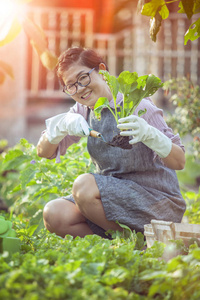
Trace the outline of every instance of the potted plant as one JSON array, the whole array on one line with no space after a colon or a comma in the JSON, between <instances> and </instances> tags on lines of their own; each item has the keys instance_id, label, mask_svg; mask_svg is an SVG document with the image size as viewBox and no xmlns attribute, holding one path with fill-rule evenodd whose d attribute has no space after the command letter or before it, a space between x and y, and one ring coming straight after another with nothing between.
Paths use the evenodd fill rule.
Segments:
<instances>
[{"instance_id":1,"label":"potted plant","mask_svg":"<svg viewBox=\"0 0 200 300\"><path fill-rule=\"evenodd\" d=\"M118 119L126 117L132 114L135 110L143 98L151 96L160 88L163 86L161 79L152 74L148 75L138 76L137 72L124 71L119 74L118 78L109 74L109 72L107 71L100 70L100 74L104 74L103 75L111 91L113 97L115 109L114 110L110 107L108 99L105 97L100 97L96 103L94 107L95 116L100 120L101 118L101 113L102 109L107 108L109 109L118 124ZM110 145L120 147L124 149L129 149L133 146L129 144L129 137L123 137L119 134L113 137L112 141L109 142ZM118 92L121 92L123 96L123 100L122 105L117 105L116 101ZM146 110L139 110L138 117L142 115L147 111Z\"/></svg>"}]
</instances>

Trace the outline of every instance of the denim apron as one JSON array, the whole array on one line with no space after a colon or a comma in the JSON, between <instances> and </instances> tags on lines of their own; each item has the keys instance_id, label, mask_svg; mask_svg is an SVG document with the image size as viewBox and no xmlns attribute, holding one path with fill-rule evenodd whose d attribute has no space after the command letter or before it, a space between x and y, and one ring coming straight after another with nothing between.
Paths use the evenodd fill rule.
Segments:
<instances>
[{"instance_id":1,"label":"denim apron","mask_svg":"<svg viewBox=\"0 0 200 300\"><path fill-rule=\"evenodd\" d=\"M93 173L100 193L102 203L105 213L107 219L111 221L117 221L128 226L137 232L144 232L144 224L149 224L153 219L177 222L181 222L181 220L186 208L185 202L180 192L179 185L175 171L164 166L160 158L154 159L154 152L141 142L133 145L129 150L113 147L105 143L100 139L89 136L87 145L90 156L96 168L96 173ZM119 131L116 126L116 122L113 116L109 110L106 108L102 110L100 122L94 115L94 111L90 110L88 117L88 123L91 128L101 133L106 141L111 141L114 135L116 135ZM101 228L88 220L87 222L94 233L105 237L105 231ZM72 196L67 196L65 199L75 202Z\"/></svg>"}]
</instances>

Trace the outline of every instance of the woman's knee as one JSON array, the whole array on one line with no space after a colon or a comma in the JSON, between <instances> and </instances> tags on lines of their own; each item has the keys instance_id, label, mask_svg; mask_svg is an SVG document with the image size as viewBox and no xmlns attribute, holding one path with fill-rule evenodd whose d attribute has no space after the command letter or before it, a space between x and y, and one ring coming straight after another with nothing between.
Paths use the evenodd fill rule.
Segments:
<instances>
[{"instance_id":1,"label":"woman's knee","mask_svg":"<svg viewBox=\"0 0 200 300\"><path fill-rule=\"evenodd\" d=\"M56 199L51 201L46 204L43 210L43 218L45 227L51 232L55 232L55 229L60 227L61 220L59 212L58 205L61 199Z\"/></svg>"},{"instance_id":2,"label":"woman's knee","mask_svg":"<svg viewBox=\"0 0 200 300\"><path fill-rule=\"evenodd\" d=\"M66 200L62 198L58 198L47 203L44 208L43 213L44 224L47 229L48 230L57 234L64 237L67 234L71 234L70 228L75 224L77 224L85 221L85 219L76 206L73 202Z\"/></svg>"},{"instance_id":3,"label":"woman's knee","mask_svg":"<svg viewBox=\"0 0 200 300\"><path fill-rule=\"evenodd\" d=\"M81 213L77 206L73 202L66 200L62 198L58 198L60 199L53 200L49 202L45 205L43 213L45 226L50 232L55 233L61 237L65 237L65 235L69 234L75 237L78 236L84 237L87 234L92 234L92 232L88 226L85 218Z\"/></svg>"},{"instance_id":4,"label":"woman's knee","mask_svg":"<svg viewBox=\"0 0 200 300\"><path fill-rule=\"evenodd\" d=\"M82 202L85 204L95 198L99 198L100 196L99 192L94 176L91 174L83 174L79 176L78 176L74 182L72 190L72 193L75 201L79 206Z\"/></svg>"}]
</instances>

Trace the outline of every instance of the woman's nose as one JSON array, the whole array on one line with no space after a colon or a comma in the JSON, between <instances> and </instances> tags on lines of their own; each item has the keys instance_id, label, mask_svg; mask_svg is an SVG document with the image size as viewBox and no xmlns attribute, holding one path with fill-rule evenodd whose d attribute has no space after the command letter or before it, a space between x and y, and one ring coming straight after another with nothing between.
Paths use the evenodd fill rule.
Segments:
<instances>
[{"instance_id":1,"label":"woman's nose","mask_svg":"<svg viewBox=\"0 0 200 300\"><path fill-rule=\"evenodd\" d=\"M76 89L77 87L77 94L79 91L83 91L81 90L85 88L85 87L78 84L77 85Z\"/></svg>"}]
</instances>

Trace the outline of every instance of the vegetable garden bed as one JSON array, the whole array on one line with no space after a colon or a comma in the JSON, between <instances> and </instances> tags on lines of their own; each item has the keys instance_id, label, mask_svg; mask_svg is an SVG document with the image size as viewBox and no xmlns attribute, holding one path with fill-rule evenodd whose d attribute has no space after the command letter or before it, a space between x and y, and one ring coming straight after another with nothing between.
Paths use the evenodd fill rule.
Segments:
<instances>
[{"instance_id":1,"label":"vegetable garden bed","mask_svg":"<svg viewBox=\"0 0 200 300\"><path fill-rule=\"evenodd\" d=\"M68 155L63 157L60 164L37 157L35 147L23 139L20 144L0 154L0 180L1 196L10 207L9 213L1 213L6 219L11 221L21 245L20 251L14 254L8 259L6 251L0 255L0 299L12 300L17 299L33 300L60 299L129 299L173 299L177 300L200 299L200 249L196 241L187 248L180 240L174 242L178 248L181 255L173 258L167 262L161 258L166 245L156 241L151 248L144 248L144 236L140 233L136 234L125 226L123 233L115 232L112 240L102 238L96 235L87 236L83 238L73 238L69 235L64 239L48 232L44 228L42 220L42 209L48 200L70 193L72 183L79 174L93 170L89 156L85 149L85 141L69 148ZM186 192L184 196L189 204L186 214L191 224L193 217L196 224L199 219L198 210L193 207L199 207L200 194Z\"/></svg>"}]
</instances>

